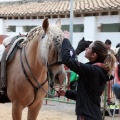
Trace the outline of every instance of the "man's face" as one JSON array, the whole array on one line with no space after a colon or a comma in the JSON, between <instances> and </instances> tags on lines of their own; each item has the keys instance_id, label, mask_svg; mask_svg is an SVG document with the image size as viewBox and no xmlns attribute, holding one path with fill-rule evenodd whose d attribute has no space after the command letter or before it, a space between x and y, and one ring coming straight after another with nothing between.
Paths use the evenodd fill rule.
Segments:
<instances>
[{"instance_id":1,"label":"man's face","mask_svg":"<svg viewBox=\"0 0 120 120\"><path fill-rule=\"evenodd\" d=\"M106 44L107 49L110 50L111 46L111 44Z\"/></svg>"}]
</instances>

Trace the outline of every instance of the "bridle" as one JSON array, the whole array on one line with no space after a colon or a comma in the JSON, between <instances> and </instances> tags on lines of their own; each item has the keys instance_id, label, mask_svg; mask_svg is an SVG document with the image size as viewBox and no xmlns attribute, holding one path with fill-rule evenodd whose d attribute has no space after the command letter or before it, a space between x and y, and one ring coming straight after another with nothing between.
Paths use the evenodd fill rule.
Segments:
<instances>
[{"instance_id":1,"label":"bridle","mask_svg":"<svg viewBox=\"0 0 120 120\"><path fill-rule=\"evenodd\" d=\"M53 63L49 64L47 62L47 70L48 68L47 75L47 79L41 84L39 83L33 74L33 73L29 65L26 55L25 46L24 45L22 46L18 45L18 47L20 50L20 59L22 70L26 78L33 87L34 89L34 95L35 93L34 100L31 102L33 103L31 103L27 106L31 106L34 102L36 98L36 95L39 89L42 89L45 93L50 95L50 96L54 97L56 96L52 95L45 90L44 90L43 86L46 82L50 81L51 77L50 78L51 75L49 74L53 74L50 72L52 72L51 67L55 66L53 65L59 65L63 63L61 61L57 61ZM33 79L37 84L37 86L34 85L27 74L25 67L23 63L22 56L22 50L25 58L25 62L28 68ZM53 86L53 83L52 82L48 85L53 89L59 94L60 93L56 90L55 89Z\"/></svg>"}]
</instances>

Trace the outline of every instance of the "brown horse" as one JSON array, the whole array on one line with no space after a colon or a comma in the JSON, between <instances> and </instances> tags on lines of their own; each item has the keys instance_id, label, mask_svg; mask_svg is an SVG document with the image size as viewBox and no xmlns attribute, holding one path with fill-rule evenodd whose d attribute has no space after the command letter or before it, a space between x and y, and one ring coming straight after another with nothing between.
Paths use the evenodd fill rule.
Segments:
<instances>
[{"instance_id":1,"label":"brown horse","mask_svg":"<svg viewBox=\"0 0 120 120\"><path fill-rule=\"evenodd\" d=\"M42 105L42 102L48 90L48 81L46 81L48 75L53 76L52 77L53 80L56 74L60 73L65 70L64 69L63 65L59 63L61 57L60 53L61 45L63 37L63 33L59 26L61 26L60 21L56 21L56 25L50 26L49 25L48 18L43 21L42 27L37 27L30 31L27 36L26 40L22 43L20 48L17 52L14 58L11 62L7 64L7 92L8 96L12 103L12 114L13 120L21 120L22 112L25 107L28 107L28 112L27 119L30 120L36 120L37 117L40 109Z\"/></svg>"}]
</instances>

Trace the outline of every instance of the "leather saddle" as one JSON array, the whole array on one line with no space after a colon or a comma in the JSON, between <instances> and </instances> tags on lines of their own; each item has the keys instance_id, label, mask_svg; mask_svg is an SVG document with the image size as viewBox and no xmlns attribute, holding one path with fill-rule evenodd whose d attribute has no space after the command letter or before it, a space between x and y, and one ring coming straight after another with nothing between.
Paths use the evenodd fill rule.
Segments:
<instances>
[{"instance_id":1,"label":"leather saddle","mask_svg":"<svg viewBox=\"0 0 120 120\"><path fill-rule=\"evenodd\" d=\"M7 63L11 61L12 61L12 60L14 57L19 47L17 47L21 44L20 43L24 41L23 37L20 35L16 35L18 36L14 36L10 42L6 47L4 52L2 56L1 63L0 76L1 74L0 79L0 103L2 103L11 102L8 97L7 94L7 84L6 86L7 82L7 78L6 80L7 76L6 71ZM18 40L17 42L15 41Z\"/></svg>"}]
</instances>

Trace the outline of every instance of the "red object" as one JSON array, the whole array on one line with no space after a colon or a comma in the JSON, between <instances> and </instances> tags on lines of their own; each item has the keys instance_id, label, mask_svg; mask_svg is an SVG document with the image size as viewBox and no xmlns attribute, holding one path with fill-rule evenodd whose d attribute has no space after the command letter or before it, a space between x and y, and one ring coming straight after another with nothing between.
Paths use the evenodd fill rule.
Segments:
<instances>
[{"instance_id":1,"label":"red object","mask_svg":"<svg viewBox=\"0 0 120 120\"><path fill-rule=\"evenodd\" d=\"M0 35L0 44L2 44L2 41L7 37L9 36L6 35Z\"/></svg>"}]
</instances>

